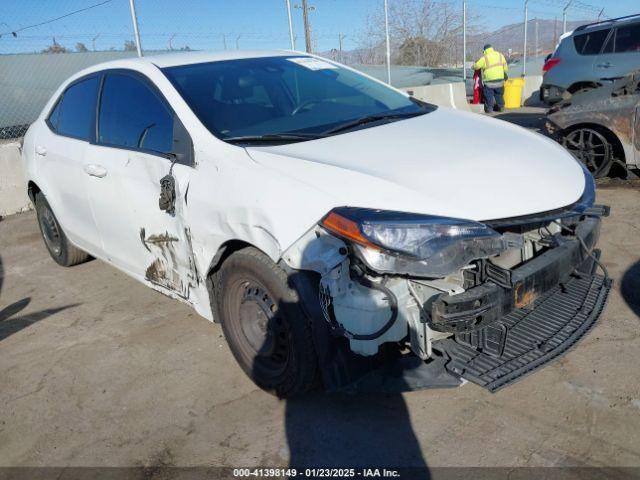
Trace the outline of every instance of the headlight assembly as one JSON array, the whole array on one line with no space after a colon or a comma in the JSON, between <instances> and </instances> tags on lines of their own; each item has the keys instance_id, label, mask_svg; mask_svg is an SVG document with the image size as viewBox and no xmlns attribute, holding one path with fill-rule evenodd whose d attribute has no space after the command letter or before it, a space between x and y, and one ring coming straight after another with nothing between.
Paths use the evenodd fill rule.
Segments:
<instances>
[{"instance_id":1,"label":"headlight assembly","mask_svg":"<svg viewBox=\"0 0 640 480\"><path fill-rule=\"evenodd\" d=\"M321 225L331 233L353 242L359 255L372 269L382 273L407 274L426 277L442 277L448 275L465 266L473 260L493 256L514 245L514 235L505 236L478 222L451 218L345 207L332 210L322 221Z\"/></svg>"}]
</instances>

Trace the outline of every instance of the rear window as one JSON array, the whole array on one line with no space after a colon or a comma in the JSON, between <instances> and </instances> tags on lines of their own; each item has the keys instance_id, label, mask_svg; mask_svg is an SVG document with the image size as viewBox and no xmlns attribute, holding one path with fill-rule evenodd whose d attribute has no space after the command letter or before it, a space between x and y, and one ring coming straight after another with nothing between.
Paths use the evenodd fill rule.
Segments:
<instances>
[{"instance_id":1,"label":"rear window","mask_svg":"<svg viewBox=\"0 0 640 480\"><path fill-rule=\"evenodd\" d=\"M610 29L605 29L586 33L574 36L574 44L577 52L582 55L595 55L600 53L610 31Z\"/></svg>"},{"instance_id":2,"label":"rear window","mask_svg":"<svg viewBox=\"0 0 640 480\"><path fill-rule=\"evenodd\" d=\"M618 28L616 33L615 44L615 53L640 52L640 24L636 24Z\"/></svg>"},{"instance_id":3,"label":"rear window","mask_svg":"<svg viewBox=\"0 0 640 480\"><path fill-rule=\"evenodd\" d=\"M92 131L96 108L96 100L98 84L98 77L93 77L78 82L70 86L64 93L49 117L49 124L56 133L88 141L92 139Z\"/></svg>"}]
</instances>

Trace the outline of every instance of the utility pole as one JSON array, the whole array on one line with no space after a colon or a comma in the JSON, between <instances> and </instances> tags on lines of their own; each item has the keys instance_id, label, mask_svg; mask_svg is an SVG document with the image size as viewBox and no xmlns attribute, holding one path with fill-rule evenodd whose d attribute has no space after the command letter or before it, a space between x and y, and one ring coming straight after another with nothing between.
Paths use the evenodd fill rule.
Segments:
<instances>
[{"instance_id":1,"label":"utility pole","mask_svg":"<svg viewBox=\"0 0 640 480\"><path fill-rule=\"evenodd\" d=\"M129 0L130 5L130 9L133 25L136 44L137 53L138 57L142 57L142 50L140 38L136 13L135 8L134 0Z\"/></svg>"},{"instance_id":2,"label":"utility pole","mask_svg":"<svg viewBox=\"0 0 640 480\"><path fill-rule=\"evenodd\" d=\"M295 50L295 40L293 30L292 22L291 7L290 0L286 0L286 5L288 18L289 34L290 40L291 50Z\"/></svg>"},{"instance_id":3,"label":"utility pole","mask_svg":"<svg viewBox=\"0 0 640 480\"><path fill-rule=\"evenodd\" d=\"M527 47L527 34L528 12L528 4L529 0L525 0L524 9L524 35L523 58L523 69L522 76L524 77L526 74Z\"/></svg>"},{"instance_id":4,"label":"utility pole","mask_svg":"<svg viewBox=\"0 0 640 480\"><path fill-rule=\"evenodd\" d=\"M343 63L343 41L345 37L346 39L346 35L339 33L338 40L339 38L339 62L342 63Z\"/></svg>"},{"instance_id":5,"label":"utility pole","mask_svg":"<svg viewBox=\"0 0 640 480\"><path fill-rule=\"evenodd\" d=\"M226 34L223 34L223 44L224 50L228 50L227 49Z\"/></svg>"},{"instance_id":6,"label":"utility pole","mask_svg":"<svg viewBox=\"0 0 640 480\"><path fill-rule=\"evenodd\" d=\"M535 54L534 54L537 58L539 51L539 47L538 49L539 41L539 37L538 32L539 34L538 27L538 20L536 16L535 21Z\"/></svg>"},{"instance_id":7,"label":"utility pole","mask_svg":"<svg viewBox=\"0 0 640 480\"><path fill-rule=\"evenodd\" d=\"M388 0L384 0L384 10L385 24L386 46L386 53L387 75L387 84L391 85L391 63L390 42L389 26L388 17Z\"/></svg>"},{"instance_id":8,"label":"utility pole","mask_svg":"<svg viewBox=\"0 0 640 480\"><path fill-rule=\"evenodd\" d=\"M242 35L240 33L238 36L237 34L236 41L236 49L238 50L240 49L239 42L240 39Z\"/></svg>"},{"instance_id":9,"label":"utility pole","mask_svg":"<svg viewBox=\"0 0 640 480\"><path fill-rule=\"evenodd\" d=\"M599 22L604 13L604 8L602 8L598 15L597 20L597 22Z\"/></svg>"},{"instance_id":10,"label":"utility pole","mask_svg":"<svg viewBox=\"0 0 640 480\"><path fill-rule=\"evenodd\" d=\"M466 6L466 0L463 0L463 46L462 50L463 50L462 54L463 58L462 66L463 74L463 81L467 82L466 81L467 77L466 72L466 21L467 12Z\"/></svg>"},{"instance_id":11,"label":"utility pole","mask_svg":"<svg viewBox=\"0 0 640 480\"><path fill-rule=\"evenodd\" d=\"M174 33L170 36L170 37L168 41L168 46L170 51L173 51L173 47L172 42L175 37L178 34Z\"/></svg>"},{"instance_id":12,"label":"utility pole","mask_svg":"<svg viewBox=\"0 0 640 480\"><path fill-rule=\"evenodd\" d=\"M565 7L563 9L563 33L566 33L567 31L567 11L570 6L573 2L573 0L569 0Z\"/></svg>"},{"instance_id":13,"label":"utility pole","mask_svg":"<svg viewBox=\"0 0 640 480\"><path fill-rule=\"evenodd\" d=\"M298 8L302 9L305 35L305 47L307 53L312 53L311 34L311 30L308 13L311 11L315 10L315 7L308 5L308 0L302 0L301 5L295 5L294 8Z\"/></svg>"},{"instance_id":14,"label":"utility pole","mask_svg":"<svg viewBox=\"0 0 640 480\"><path fill-rule=\"evenodd\" d=\"M101 36L101 33L98 33L97 35L92 38L92 50L95 51L96 51L95 43L97 39Z\"/></svg>"},{"instance_id":15,"label":"utility pole","mask_svg":"<svg viewBox=\"0 0 640 480\"><path fill-rule=\"evenodd\" d=\"M554 50L558 42L557 27L557 17L554 17L554 39L552 47Z\"/></svg>"}]
</instances>

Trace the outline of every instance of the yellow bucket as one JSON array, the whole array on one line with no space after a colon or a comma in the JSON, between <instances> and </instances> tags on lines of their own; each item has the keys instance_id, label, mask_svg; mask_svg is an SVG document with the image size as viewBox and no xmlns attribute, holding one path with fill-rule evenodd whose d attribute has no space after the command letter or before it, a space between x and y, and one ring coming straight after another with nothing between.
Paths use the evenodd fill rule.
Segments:
<instances>
[{"instance_id":1,"label":"yellow bucket","mask_svg":"<svg viewBox=\"0 0 640 480\"><path fill-rule=\"evenodd\" d=\"M505 106L507 109L511 109L520 108L522 103L522 94L525 83L524 78L515 78L513 79L508 79L505 83L505 89L504 94Z\"/></svg>"}]
</instances>

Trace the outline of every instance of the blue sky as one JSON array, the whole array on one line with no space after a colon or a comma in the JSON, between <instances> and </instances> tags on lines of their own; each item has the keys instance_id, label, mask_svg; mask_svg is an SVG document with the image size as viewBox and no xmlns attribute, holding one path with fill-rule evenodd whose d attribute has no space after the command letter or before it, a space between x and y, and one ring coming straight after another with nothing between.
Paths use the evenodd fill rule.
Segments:
<instances>
[{"instance_id":1,"label":"blue sky","mask_svg":"<svg viewBox=\"0 0 640 480\"><path fill-rule=\"evenodd\" d=\"M171 36L173 48L188 45L193 48L222 49L226 40L227 48L288 48L288 26L284 0L136 0L144 48L167 49ZM129 13L128 0L113 0L108 4L38 27L19 32L17 39L8 34L0 37L0 53L40 50L50 42L50 38L55 35L58 42L72 48L77 41L83 41L90 49L94 41L97 49L121 48L124 39L131 38L132 29ZM367 17L377 9L382 9L383 0L309 0L315 9L310 16L319 51L338 47L338 34L344 35L344 49L356 48L363 37ZM13 30L53 18L96 3L102 0L5 0L0 16L0 33ZM523 0L468 0L469 10L483 17L482 25L489 31L504 25L521 21ZM586 19L595 17L599 8L605 7L605 14L610 17L626 15L640 11L638 0L576 0L577 7L569 11L569 19ZM561 18L563 0L530 0L530 16L540 18ZM304 46L301 10L292 9L298 49ZM292 6L301 1L291 0Z\"/></svg>"}]
</instances>

